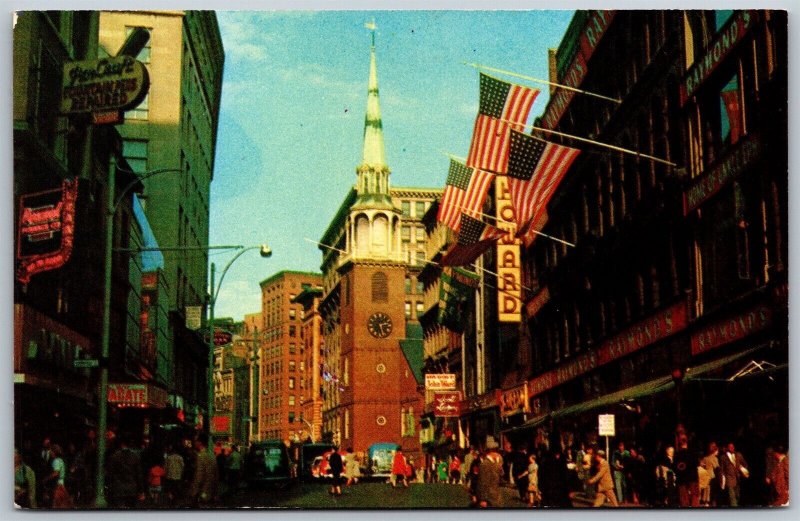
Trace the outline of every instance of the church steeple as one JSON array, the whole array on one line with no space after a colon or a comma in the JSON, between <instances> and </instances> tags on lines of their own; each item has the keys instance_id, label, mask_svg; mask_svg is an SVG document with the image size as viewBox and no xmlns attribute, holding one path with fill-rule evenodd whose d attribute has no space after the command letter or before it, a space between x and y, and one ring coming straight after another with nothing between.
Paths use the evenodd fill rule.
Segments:
<instances>
[{"instance_id":1,"label":"church steeple","mask_svg":"<svg viewBox=\"0 0 800 521\"><path fill-rule=\"evenodd\" d=\"M383 169L387 168L379 100L379 91L377 73L375 46L371 46L370 67L367 106L365 120L362 165L372 167L376 169Z\"/></svg>"},{"instance_id":2,"label":"church steeple","mask_svg":"<svg viewBox=\"0 0 800 521\"><path fill-rule=\"evenodd\" d=\"M372 30L372 42L370 56L370 71L369 75L367 104L364 127L362 160L357 169L358 180L357 189L361 203L366 203L368 199L373 204L377 202L385 203L389 202L389 178L390 170L387 164L386 158L379 99L379 91L377 73L375 41L375 24L372 22L365 25Z\"/></svg>"},{"instance_id":3,"label":"church steeple","mask_svg":"<svg viewBox=\"0 0 800 521\"><path fill-rule=\"evenodd\" d=\"M357 168L356 200L351 207L347 227L347 251L352 253L352 260L360 260L402 262L402 246L400 234L401 210L395 207L391 198L389 181L390 171L386 161L379 98L375 45L375 25L372 21L365 26L372 31L372 39L367 104L364 128L362 161Z\"/></svg>"}]
</instances>

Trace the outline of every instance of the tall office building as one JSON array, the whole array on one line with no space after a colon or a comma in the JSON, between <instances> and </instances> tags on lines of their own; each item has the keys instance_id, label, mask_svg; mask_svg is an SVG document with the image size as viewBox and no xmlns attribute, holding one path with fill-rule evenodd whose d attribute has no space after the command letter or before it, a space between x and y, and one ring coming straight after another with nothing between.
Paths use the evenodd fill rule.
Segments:
<instances>
[{"instance_id":1,"label":"tall office building","mask_svg":"<svg viewBox=\"0 0 800 521\"><path fill-rule=\"evenodd\" d=\"M308 437L309 430L303 414L301 397L306 394L306 386L312 384L312 371L320 371L319 367L309 367L306 362L303 329L304 306L293 300L307 288L318 286L322 280L320 274L287 270L279 272L261 282L263 331L260 335L261 356L258 431L260 439L276 439L291 441Z\"/></svg>"},{"instance_id":2,"label":"tall office building","mask_svg":"<svg viewBox=\"0 0 800 521\"><path fill-rule=\"evenodd\" d=\"M131 32L138 27L147 28L151 37L137 57L149 69L150 93L139 106L125 113L125 123L117 126L123 138L123 153L132 169L139 173L161 170L169 170L144 180L145 188L141 197L143 208L161 248L185 248L189 250L165 252L163 272L167 288L167 305L170 321L169 341L172 347L170 389L170 402L188 415L187 421L201 421L198 416L207 399L207 349L199 336L185 328L185 310L187 306L204 306L207 299L209 196L213 173L224 55L216 14L210 11L105 11L100 14L99 33L99 55L114 55Z\"/></svg>"}]
</instances>

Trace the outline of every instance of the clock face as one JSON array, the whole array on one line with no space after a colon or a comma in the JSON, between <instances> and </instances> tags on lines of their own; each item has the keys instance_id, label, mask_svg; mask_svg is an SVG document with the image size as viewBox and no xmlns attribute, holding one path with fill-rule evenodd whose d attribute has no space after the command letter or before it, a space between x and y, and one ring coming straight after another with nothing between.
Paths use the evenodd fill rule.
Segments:
<instances>
[{"instance_id":1,"label":"clock face","mask_svg":"<svg viewBox=\"0 0 800 521\"><path fill-rule=\"evenodd\" d=\"M373 336L377 338L384 338L390 335L392 331L392 320L387 314L380 312L376 312L369 317L367 324L368 331Z\"/></svg>"}]
</instances>

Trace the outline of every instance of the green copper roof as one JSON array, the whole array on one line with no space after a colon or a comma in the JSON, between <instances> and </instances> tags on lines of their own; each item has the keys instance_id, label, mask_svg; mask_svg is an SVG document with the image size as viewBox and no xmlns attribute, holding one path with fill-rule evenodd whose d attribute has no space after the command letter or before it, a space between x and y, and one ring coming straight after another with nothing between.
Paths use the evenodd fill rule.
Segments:
<instances>
[{"instance_id":1,"label":"green copper roof","mask_svg":"<svg viewBox=\"0 0 800 521\"><path fill-rule=\"evenodd\" d=\"M385 150L379 101L379 95L375 49L374 44L371 48L370 65L370 73L369 77L367 107L365 119L363 152L362 161L362 166L368 166L375 170L381 170L387 168L387 164L385 154Z\"/></svg>"}]
</instances>

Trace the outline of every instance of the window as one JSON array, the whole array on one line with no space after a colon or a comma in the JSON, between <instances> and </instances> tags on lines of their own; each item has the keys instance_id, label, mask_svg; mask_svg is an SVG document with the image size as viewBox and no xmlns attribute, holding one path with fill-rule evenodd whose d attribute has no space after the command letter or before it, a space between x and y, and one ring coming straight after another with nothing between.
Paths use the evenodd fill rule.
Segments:
<instances>
[{"instance_id":1,"label":"window","mask_svg":"<svg viewBox=\"0 0 800 521\"><path fill-rule=\"evenodd\" d=\"M411 318L411 303L409 302L405 302L405 317L407 318Z\"/></svg>"},{"instance_id":2,"label":"window","mask_svg":"<svg viewBox=\"0 0 800 521\"><path fill-rule=\"evenodd\" d=\"M289 363L289 367L288 365L289 372L295 372L296 368L296 363L294 360L290 360Z\"/></svg>"},{"instance_id":3,"label":"window","mask_svg":"<svg viewBox=\"0 0 800 521\"><path fill-rule=\"evenodd\" d=\"M289 327L289 336L292 337L296 337L296 326L292 325L290 326Z\"/></svg>"},{"instance_id":4,"label":"window","mask_svg":"<svg viewBox=\"0 0 800 521\"><path fill-rule=\"evenodd\" d=\"M125 112L123 116L127 119L141 120L145 120L149 119L149 93L145 95L145 96L141 103L134 108Z\"/></svg>"},{"instance_id":5,"label":"window","mask_svg":"<svg viewBox=\"0 0 800 521\"><path fill-rule=\"evenodd\" d=\"M423 303L421 302L417 302L416 305L416 313L417 317L420 317L423 313L424 309L423 308Z\"/></svg>"},{"instance_id":6,"label":"window","mask_svg":"<svg viewBox=\"0 0 800 521\"><path fill-rule=\"evenodd\" d=\"M418 280L417 279L416 288L416 293L419 294L423 294L424 292L424 285L422 281Z\"/></svg>"},{"instance_id":7,"label":"window","mask_svg":"<svg viewBox=\"0 0 800 521\"><path fill-rule=\"evenodd\" d=\"M290 320L292 320L296 319L296 310L294 309L289 309L289 316Z\"/></svg>"},{"instance_id":8,"label":"window","mask_svg":"<svg viewBox=\"0 0 800 521\"><path fill-rule=\"evenodd\" d=\"M405 292L406 294L410 294L411 292L412 282L410 277L406 277L405 280Z\"/></svg>"},{"instance_id":9,"label":"window","mask_svg":"<svg viewBox=\"0 0 800 521\"><path fill-rule=\"evenodd\" d=\"M415 265L421 266L425 264L425 252L423 251L417 251L415 255Z\"/></svg>"},{"instance_id":10,"label":"window","mask_svg":"<svg viewBox=\"0 0 800 521\"><path fill-rule=\"evenodd\" d=\"M289 412L288 415L288 422L290 423L294 423L295 417L295 413L293 412Z\"/></svg>"},{"instance_id":11,"label":"window","mask_svg":"<svg viewBox=\"0 0 800 521\"><path fill-rule=\"evenodd\" d=\"M295 404L295 395L289 395L288 401L288 405L290 406L294 406Z\"/></svg>"},{"instance_id":12,"label":"window","mask_svg":"<svg viewBox=\"0 0 800 521\"><path fill-rule=\"evenodd\" d=\"M132 32L136 29L141 28L147 29L151 34L141 51L140 51L136 57L137 60L147 64L151 63L150 62L151 52L152 32L152 28L136 27L126 27L126 38L128 38Z\"/></svg>"},{"instance_id":13,"label":"window","mask_svg":"<svg viewBox=\"0 0 800 521\"><path fill-rule=\"evenodd\" d=\"M293 342L289 344L289 354L295 354L296 350L296 344Z\"/></svg>"},{"instance_id":14,"label":"window","mask_svg":"<svg viewBox=\"0 0 800 521\"><path fill-rule=\"evenodd\" d=\"M300 361L299 368L300 372L304 372L305 368L305 366L304 361Z\"/></svg>"},{"instance_id":15,"label":"window","mask_svg":"<svg viewBox=\"0 0 800 521\"><path fill-rule=\"evenodd\" d=\"M289 389L295 389L295 379L294 377L290 377L289 379L289 383L288 385Z\"/></svg>"},{"instance_id":16,"label":"window","mask_svg":"<svg viewBox=\"0 0 800 521\"><path fill-rule=\"evenodd\" d=\"M401 202L402 214L404 216L410 216L410 202L408 201L403 201Z\"/></svg>"},{"instance_id":17,"label":"window","mask_svg":"<svg viewBox=\"0 0 800 521\"><path fill-rule=\"evenodd\" d=\"M123 141L123 155L133 171L139 173L146 172L148 169L148 141L144 140L131 140L127 139Z\"/></svg>"},{"instance_id":18,"label":"window","mask_svg":"<svg viewBox=\"0 0 800 521\"><path fill-rule=\"evenodd\" d=\"M411 230L409 226L402 226L401 231L401 237L402 241L409 242L410 238Z\"/></svg>"},{"instance_id":19,"label":"window","mask_svg":"<svg viewBox=\"0 0 800 521\"><path fill-rule=\"evenodd\" d=\"M425 212L425 203L422 201L418 201L416 202L415 203L415 214L417 218L421 218L424 214Z\"/></svg>"}]
</instances>

